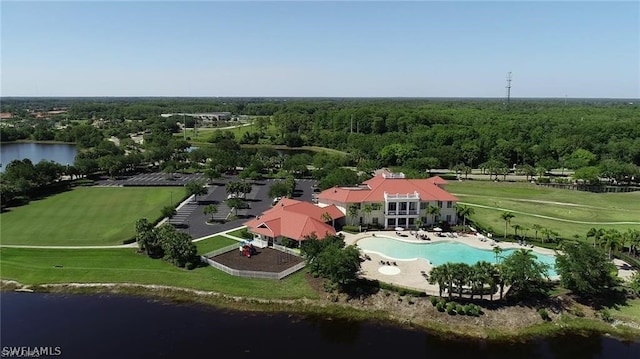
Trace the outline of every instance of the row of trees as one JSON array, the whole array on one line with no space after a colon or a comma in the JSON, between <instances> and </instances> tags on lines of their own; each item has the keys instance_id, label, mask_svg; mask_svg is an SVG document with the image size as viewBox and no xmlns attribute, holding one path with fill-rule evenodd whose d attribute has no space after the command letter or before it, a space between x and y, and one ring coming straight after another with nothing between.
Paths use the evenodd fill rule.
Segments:
<instances>
[{"instance_id":1,"label":"row of trees","mask_svg":"<svg viewBox=\"0 0 640 359\"><path fill-rule=\"evenodd\" d=\"M478 293L482 299L484 293L488 292L492 301L498 287L500 291L500 299L503 299L503 290L506 285L511 286L514 295L526 296L538 292L543 288L542 283L548 279L548 266L538 261L530 250L519 249L503 259L501 263L495 265L485 261L481 261L473 265L462 263L446 263L433 268L428 277L429 283L439 285L440 297L446 288L450 299L455 291L461 298L464 291L469 293L472 299Z\"/></svg>"},{"instance_id":2,"label":"row of trees","mask_svg":"<svg viewBox=\"0 0 640 359\"><path fill-rule=\"evenodd\" d=\"M640 123L637 119L638 105L619 101L577 101L566 103L558 101L514 101L506 112L500 101L439 101L419 99L336 99L317 100L295 99L286 101L263 99L230 99L222 103L209 99L95 99L78 101L70 105L68 116L72 119L104 118L109 121L104 129L119 136L159 124L167 125L172 133L178 132L176 124L178 118L160 119L159 113L206 110L211 111L241 111L249 115L266 115L247 136L254 143L302 145L314 145L342 150L350 153L350 160L355 164L365 161L375 161L377 166L404 166L422 171L432 168L451 168L458 166L477 168L482 164L500 164L490 168L510 168L514 165L546 169L566 167L576 170L596 166L607 167L606 160L615 161L619 177L627 178L629 169L635 171L629 164L640 165ZM55 130L53 134L71 132L74 142L85 142L80 126L72 126L61 131ZM31 101L11 100L9 106L19 112L19 106L36 105ZM602 168L603 176L615 176ZM122 114L135 108L137 113ZM81 125L92 131L91 126Z\"/></svg>"},{"instance_id":3,"label":"row of trees","mask_svg":"<svg viewBox=\"0 0 640 359\"><path fill-rule=\"evenodd\" d=\"M428 279L429 283L438 285L441 298L445 289L450 299L456 293L460 297L468 293L472 299L476 294L482 298L485 293L489 294L491 301L498 290L502 300L505 286L511 286L511 294L517 298L525 298L532 295L545 295L549 287L549 265L539 262L531 250L519 249L494 264L484 261L471 265L464 263L447 263L434 267L429 274ZM555 270L559 276L561 285L576 294L588 299L600 299L611 294L620 287L621 282L617 277L617 269L602 250L583 242L567 244L561 253L556 253ZM497 260L501 251L495 250Z\"/></svg>"}]
</instances>

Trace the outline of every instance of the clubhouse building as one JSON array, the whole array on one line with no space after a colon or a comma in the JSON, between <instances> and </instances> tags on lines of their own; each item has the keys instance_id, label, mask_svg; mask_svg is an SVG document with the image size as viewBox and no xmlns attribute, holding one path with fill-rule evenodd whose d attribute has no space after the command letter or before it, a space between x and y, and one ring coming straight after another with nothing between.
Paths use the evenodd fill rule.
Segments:
<instances>
[{"instance_id":1,"label":"clubhouse building","mask_svg":"<svg viewBox=\"0 0 640 359\"><path fill-rule=\"evenodd\" d=\"M455 207L458 199L443 188L448 183L438 176L425 179L407 179L403 173L393 173L385 171L357 186L349 187L334 187L317 194L317 204L284 198L260 216L244 223L254 235L254 239L261 241L268 246L281 243L284 237L300 242L307 236L314 234L319 238L336 234L336 227L340 228L343 224L358 225L371 225L387 229L411 229L441 224L444 221L453 225L457 220Z\"/></svg>"}]
</instances>

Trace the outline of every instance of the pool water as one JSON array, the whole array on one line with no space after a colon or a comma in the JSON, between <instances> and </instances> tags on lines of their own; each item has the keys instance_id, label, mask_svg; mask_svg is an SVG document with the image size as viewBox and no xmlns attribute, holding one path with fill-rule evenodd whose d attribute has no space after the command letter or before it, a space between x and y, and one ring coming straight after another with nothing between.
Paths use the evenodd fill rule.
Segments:
<instances>
[{"instance_id":1,"label":"pool water","mask_svg":"<svg viewBox=\"0 0 640 359\"><path fill-rule=\"evenodd\" d=\"M376 252L386 257L402 260L403 259L425 258L434 266L441 265L448 262L458 263L461 262L472 265L480 261L486 261L492 263L496 263L496 257L494 251L476 248L460 242L447 241L432 243L415 243L400 241L392 238L384 237L368 237L358 241L356 245L363 250ZM533 252L539 261L550 265L549 277L558 276L554 269L555 261L555 256L542 254ZM518 249L503 249L500 257L506 257Z\"/></svg>"}]
</instances>

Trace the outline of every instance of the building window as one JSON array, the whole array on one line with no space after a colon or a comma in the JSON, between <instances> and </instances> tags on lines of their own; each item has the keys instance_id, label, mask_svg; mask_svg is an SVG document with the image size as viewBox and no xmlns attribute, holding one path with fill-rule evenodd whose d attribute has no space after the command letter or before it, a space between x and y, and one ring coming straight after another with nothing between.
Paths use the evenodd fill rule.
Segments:
<instances>
[{"instance_id":1,"label":"building window","mask_svg":"<svg viewBox=\"0 0 640 359\"><path fill-rule=\"evenodd\" d=\"M415 202L409 202L409 210L415 211L416 209L416 207L417 203Z\"/></svg>"},{"instance_id":2,"label":"building window","mask_svg":"<svg viewBox=\"0 0 640 359\"><path fill-rule=\"evenodd\" d=\"M439 208L443 208L443 204L442 201L437 201L437 205Z\"/></svg>"},{"instance_id":3,"label":"building window","mask_svg":"<svg viewBox=\"0 0 640 359\"><path fill-rule=\"evenodd\" d=\"M398 226L402 226L400 227L406 226L406 218L399 218L398 221Z\"/></svg>"},{"instance_id":4,"label":"building window","mask_svg":"<svg viewBox=\"0 0 640 359\"><path fill-rule=\"evenodd\" d=\"M446 219L447 223L451 223L451 215L446 215Z\"/></svg>"},{"instance_id":5,"label":"building window","mask_svg":"<svg viewBox=\"0 0 640 359\"><path fill-rule=\"evenodd\" d=\"M415 218L409 218L408 221L410 227L415 226Z\"/></svg>"},{"instance_id":6,"label":"building window","mask_svg":"<svg viewBox=\"0 0 640 359\"><path fill-rule=\"evenodd\" d=\"M428 202L421 202L420 205L420 209L422 210L426 210L428 208L429 204Z\"/></svg>"},{"instance_id":7,"label":"building window","mask_svg":"<svg viewBox=\"0 0 640 359\"><path fill-rule=\"evenodd\" d=\"M397 205L397 203L395 202L389 202L388 205L388 210L391 211L396 211Z\"/></svg>"},{"instance_id":8,"label":"building window","mask_svg":"<svg viewBox=\"0 0 640 359\"><path fill-rule=\"evenodd\" d=\"M452 208L452 201L447 201L447 208Z\"/></svg>"},{"instance_id":9,"label":"building window","mask_svg":"<svg viewBox=\"0 0 640 359\"><path fill-rule=\"evenodd\" d=\"M372 222L375 226L376 225L378 224L378 220L380 220L376 217L374 217L372 218Z\"/></svg>"},{"instance_id":10,"label":"building window","mask_svg":"<svg viewBox=\"0 0 640 359\"><path fill-rule=\"evenodd\" d=\"M395 218L388 218L387 221L387 226L390 227L395 227Z\"/></svg>"}]
</instances>

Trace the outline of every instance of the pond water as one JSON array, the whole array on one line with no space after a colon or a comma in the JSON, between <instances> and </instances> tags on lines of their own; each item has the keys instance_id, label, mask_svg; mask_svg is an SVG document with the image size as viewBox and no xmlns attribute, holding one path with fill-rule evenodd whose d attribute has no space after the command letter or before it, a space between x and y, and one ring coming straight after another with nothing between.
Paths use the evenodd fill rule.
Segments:
<instances>
[{"instance_id":1,"label":"pond water","mask_svg":"<svg viewBox=\"0 0 640 359\"><path fill-rule=\"evenodd\" d=\"M571 336L509 344L471 340L457 341L441 339L425 332L399 328L374 322L358 322L314 317L302 317L284 314L267 314L222 310L202 305L180 304L146 298L110 295L76 295L4 292L0 303L1 319L2 350L15 347L48 347L59 350L62 358L188 358L204 356L215 358L228 357L285 358L302 357L321 358L339 355L356 358L520 358L612 358L623 359L640 357L640 342L627 343L600 336Z\"/></svg>"},{"instance_id":2,"label":"pond water","mask_svg":"<svg viewBox=\"0 0 640 359\"><path fill-rule=\"evenodd\" d=\"M63 165L73 164L77 151L75 145L69 144L28 143L3 143L0 147L0 161L2 164L1 172L12 160L22 160L26 158L30 159L34 165L43 160L54 161Z\"/></svg>"}]
</instances>

